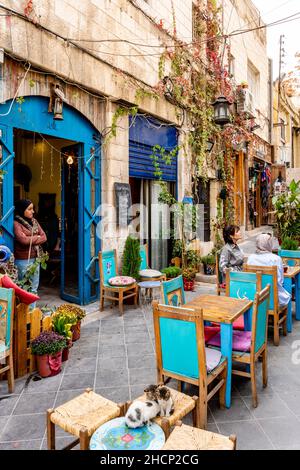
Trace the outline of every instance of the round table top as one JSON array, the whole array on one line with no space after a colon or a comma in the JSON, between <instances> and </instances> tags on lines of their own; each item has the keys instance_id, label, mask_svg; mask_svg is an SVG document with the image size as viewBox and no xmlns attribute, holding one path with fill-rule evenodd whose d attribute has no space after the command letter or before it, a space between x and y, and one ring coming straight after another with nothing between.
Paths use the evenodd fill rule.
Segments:
<instances>
[{"instance_id":1,"label":"round table top","mask_svg":"<svg viewBox=\"0 0 300 470\"><path fill-rule=\"evenodd\" d=\"M90 450L158 450L162 448L165 442L165 436L161 427L154 423L149 426L145 426L133 429L127 427L125 423L125 417L120 417L107 422L98 428L92 436L90 442Z\"/></svg>"},{"instance_id":2,"label":"round table top","mask_svg":"<svg viewBox=\"0 0 300 470\"><path fill-rule=\"evenodd\" d=\"M138 283L138 286L142 288L157 288L161 286L161 282L159 281L145 281Z\"/></svg>"}]
</instances>

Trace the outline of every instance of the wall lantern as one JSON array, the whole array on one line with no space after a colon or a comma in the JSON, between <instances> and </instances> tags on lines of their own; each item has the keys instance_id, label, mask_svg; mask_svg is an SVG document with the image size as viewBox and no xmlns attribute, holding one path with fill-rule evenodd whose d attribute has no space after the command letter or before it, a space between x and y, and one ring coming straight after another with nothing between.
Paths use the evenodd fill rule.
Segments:
<instances>
[{"instance_id":1,"label":"wall lantern","mask_svg":"<svg viewBox=\"0 0 300 470\"><path fill-rule=\"evenodd\" d=\"M222 127L227 124L230 123L230 102L223 96L219 96L216 100L212 105L214 108L214 122L218 125L222 126Z\"/></svg>"},{"instance_id":2,"label":"wall lantern","mask_svg":"<svg viewBox=\"0 0 300 470\"><path fill-rule=\"evenodd\" d=\"M207 147L206 149L209 154L212 150L214 146L214 142L210 140L208 140L207 143Z\"/></svg>"}]
</instances>

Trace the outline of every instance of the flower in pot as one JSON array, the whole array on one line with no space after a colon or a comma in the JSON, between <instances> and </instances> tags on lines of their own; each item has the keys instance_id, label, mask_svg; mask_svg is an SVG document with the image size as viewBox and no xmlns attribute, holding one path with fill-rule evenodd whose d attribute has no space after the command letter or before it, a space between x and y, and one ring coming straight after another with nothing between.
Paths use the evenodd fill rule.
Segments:
<instances>
[{"instance_id":1,"label":"flower in pot","mask_svg":"<svg viewBox=\"0 0 300 470\"><path fill-rule=\"evenodd\" d=\"M72 334L72 342L76 341L80 338L81 324L82 319L86 316L86 311L81 308L75 305L67 304L62 304L56 309L56 313L64 314L69 315L67 314L71 314L71 316L75 315L77 320L77 321L74 325L73 322L71 328Z\"/></svg>"},{"instance_id":2,"label":"flower in pot","mask_svg":"<svg viewBox=\"0 0 300 470\"><path fill-rule=\"evenodd\" d=\"M194 288L195 279L197 270L193 267L189 267L184 269L183 269L182 273L184 285L184 290L187 291L192 291Z\"/></svg>"},{"instance_id":3,"label":"flower in pot","mask_svg":"<svg viewBox=\"0 0 300 470\"><path fill-rule=\"evenodd\" d=\"M208 255L201 258L201 260L204 266L204 274L208 275L212 275L215 273L215 269L216 263L215 255L211 253L211 254Z\"/></svg>"},{"instance_id":4,"label":"flower in pot","mask_svg":"<svg viewBox=\"0 0 300 470\"><path fill-rule=\"evenodd\" d=\"M44 331L36 338L31 342L31 353L37 356L37 360L38 372L41 377L48 377L56 375L61 371L62 356L62 352L66 345L66 339L64 336L60 335L53 331Z\"/></svg>"},{"instance_id":5,"label":"flower in pot","mask_svg":"<svg viewBox=\"0 0 300 470\"><path fill-rule=\"evenodd\" d=\"M61 312L57 311L51 315L52 326L54 331L59 334L65 337L67 342L66 346L63 351L62 360L64 363L68 358L69 350L72 345L72 326L77 323L77 318L75 314L70 312L64 311Z\"/></svg>"},{"instance_id":6,"label":"flower in pot","mask_svg":"<svg viewBox=\"0 0 300 470\"><path fill-rule=\"evenodd\" d=\"M168 280L178 277L182 272L181 268L174 266L169 266L171 267L164 268L162 271L163 274L165 274Z\"/></svg>"}]
</instances>

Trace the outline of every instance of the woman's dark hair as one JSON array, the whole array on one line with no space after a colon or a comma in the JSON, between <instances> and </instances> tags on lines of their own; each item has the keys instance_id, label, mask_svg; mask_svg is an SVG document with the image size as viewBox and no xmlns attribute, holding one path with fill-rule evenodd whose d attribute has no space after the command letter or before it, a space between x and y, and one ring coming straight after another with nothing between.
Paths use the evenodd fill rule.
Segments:
<instances>
[{"instance_id":1,"label":"woman's dark hair","mask_svg":"<svg viewBox=\"0 0 300 470\"><path fill-rule=\"evenodd\" d=\"M233 244L233 242L231 236L235 236L233 235L240 230L240 227L236 225L231 225L226 227L225 227L223 231L223 236L225 243Z\"/></svg>"}]
</instances>

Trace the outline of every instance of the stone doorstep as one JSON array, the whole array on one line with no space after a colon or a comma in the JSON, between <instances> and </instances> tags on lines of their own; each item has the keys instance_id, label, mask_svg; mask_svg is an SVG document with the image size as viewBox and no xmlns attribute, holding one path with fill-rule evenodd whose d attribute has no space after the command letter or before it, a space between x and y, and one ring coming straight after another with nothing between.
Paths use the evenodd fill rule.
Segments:
<instances>
[{"instance_id":1,"label":"stone doorstep","mask_svg":"<svg viewBox=\"0 0 300 470\"><path fill-rule=\"evenodd\" d=\"M207 275L199 273L197 274L196 275L196 282L207 283L216 285L217 283L217 276L215 275Z\"/></svg>"}]
</instances>

